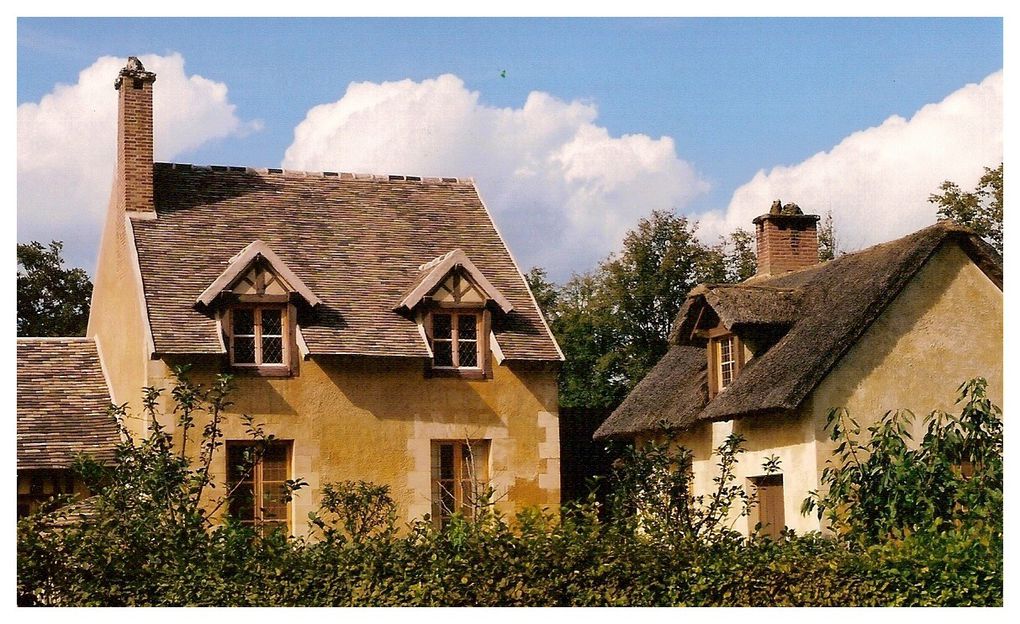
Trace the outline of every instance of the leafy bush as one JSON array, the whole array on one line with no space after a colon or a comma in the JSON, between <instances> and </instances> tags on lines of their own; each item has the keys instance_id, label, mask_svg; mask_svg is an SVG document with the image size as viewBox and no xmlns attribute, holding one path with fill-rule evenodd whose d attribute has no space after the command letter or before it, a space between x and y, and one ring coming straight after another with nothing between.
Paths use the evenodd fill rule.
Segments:
<instances>
[{"instance_id":1,"label":"leafy bush","mask_svg":"<svg viewBox=\"0 0 1020 624\"><path fill-rule=\"evenodd\" d=\"M868 541L939 527L954 527L979 521L1002 525L1003 449L1001 410L987 399L985 379L976 379L961 385L959 403L964 403L959 416L935 411L926 418L926 431L917 448L911 447L910 427L914 417L909 411L888 412L863 435L860 426L845 409L831 410L827 425L831 439L839 444L820 477L825 494L813 492L804 503L803 512L817 511L820 518L825 517L838 535Z\"/></svg>"},{"instance_id":2,"label":"leafy bush","mask_svg":"<svg viewBox=\"0 0 1020 624\"><path fill-rule=\"evenodd\" d=\"M840 528L843 540L784 532L780 539L744 538L729 530L724 519L733 511L743 514L754 501L733 485L732 466L742 448L736 436L720 447L716 494L699 499L691 496L685 464L690 453L666 443L628 452L617 466L610 515L594 499L564 507L557 513L532 509L507 519L490 507L472 520L457 515L440 530L427 517L399 529L387 488L357 481L323 486L320 510L310 518L314 539L290 538L279 532L263 532L231 522L213 525L209 516L217 501L208 494L208 464L188 465L157 425L146 439L121 446L117 464L108 470L84 464L99 484L93 514L82 515L73 510L25 518L18 525L18 604L46 605L505 606L703 606L1002 605L1001 428L998 410L987 401L980 381L964 386L966 403L960 416L936 415L916 453L896 442L903 439L894 416L884 420L863 440L852 425L840 425L860 463L831 468L826 481L838 487L813 500ZM206 391L192 386L183 375L174 390L179 424L201 410L212 416L227 405L228 378ZM925 493L913 499L875 475L874 465L915 485L927 483L937 474L954 479L941 494ZM204 428L201 449L218 449L216 426ZM248 420L255 441L271 438ZM882 512L881 499L894 502ZM967 473L956 467L971 461Z\"/></svg>"},{"instance_id":3,"label":"leafy bush","mask_svg":"<svg viewBox=\"0 0 1020 624\"><path fill-rule=\"evenodd\" d=\"M222 427L232 388L231 376L219 376L209 389L192 383L188 377L188 367L176 367L172 392L179 434L177 445L161 423L157 407L162 390L145 387L142 403L149 429L146 437L136 440L124 423L127 417L124 405L109 408L122 434L113 465L102 466L82 456L75 467L95 496L51 514L31 516L18 522L18 604L111 605L189 603L207 569L215 570L219 561L249 565L233 556L216 559L216 547L227 543L233 547L246 542L250 530L228 523L212 530L213 520L228 501L231 492L221 486L222 495L210 495L215 486L209 472L214 457L223 445ZM250 472L273 439L247 415L243 418L255 449L242 469ZM200 411L207 414L195 457L188 456L188 445ZM286 482L287 494L305 485L300 479Z\"/></svg>"},{"instance_id":4,"label":"leafy bush","mask_svg":"<svg viewBox=\"0 0 1020 624\"><path fill-rule=\"evenodd\" d=\"M745 438L739 434L730 434L714 452L717 457L717 474L713 479L715 486L709 495L695 495L693 487L693 452L677 443L675 434L667 434L662 440L650 440L638 447L626 445L619 449L611 480L612 491L609 499L615 523L630 522L633 530L641 532L650 538L668 542L687 539L706 541L737 536L732 527L735 518L746 516L757 503L755 493L750 494L736 479L736 466L744 449ZM778 471L779 459L770 456L761 466L767 475Z\"/></svg>"}]
</instances>

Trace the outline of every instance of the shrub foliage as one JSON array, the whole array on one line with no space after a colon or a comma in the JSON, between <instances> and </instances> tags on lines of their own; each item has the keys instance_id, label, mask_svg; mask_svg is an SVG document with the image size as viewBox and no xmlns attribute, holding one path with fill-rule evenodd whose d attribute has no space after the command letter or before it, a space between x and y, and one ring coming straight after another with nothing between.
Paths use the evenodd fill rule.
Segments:
<instances>
[{"instance_id":1,"label":"shrub foliage","mask_svg":"<svg viewBox=\"0 0 1020 624\"><path fill-rule=\"evenodd\" d=\"M668 442L625 452L616 464L607 511L594 498L555 511L529 509L509 519L487 504L470 519L458 516L440 530L427 518L398 527L395 504L385 487L358 481L324 485L319 512L309 515L310 538L295 538L230 521L210 521L229 493L209 480L209 461L187 462L181 444L155 425L146 439L124 442L114 466L105 468L82 462L81 469L98 493L89 502L93 513L82 513L81 503L21 520L18 526L18 598L21 605L423 605L705 606L722 605L1002 605L1001 418L979 381L965 385L960 415L934 414L918 450L908 447L902 414L891 414L863 433L844 411L834 414L829 429L840 445L823 480L828 489L811 497L806 508L823 514L836 530L833 536L742 537L729 528L732 518L747 513L756 501L735 484L732 468L743 447L736 436L720 447L715 493L697 499L690 494L689 451ZM222 444L217 424L228 406L229 378L222 378L208 391L193 385L181 369L174 392L179 433L194 425L197 412L208 414L197 452L203 460ZM255 446L272 438L247 419ZM145 409L154 412L156 392L150 389Z\"/></svg>"}]
</instances>

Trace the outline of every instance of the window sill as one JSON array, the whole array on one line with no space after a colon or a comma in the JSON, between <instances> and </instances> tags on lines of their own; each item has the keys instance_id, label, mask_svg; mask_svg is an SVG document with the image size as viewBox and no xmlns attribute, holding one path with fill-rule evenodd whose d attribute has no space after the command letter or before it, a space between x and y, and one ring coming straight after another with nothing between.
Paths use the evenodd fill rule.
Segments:
<instances>
[{"instance_id":1,"label":"window sill","mask_svg":"<svg viewBox=\"0 0 1020 624\"><path fill-rule=\"evenodd\" d=\"M290 377L294 375L293 371L290 367L284 366L242 366L234 365L230 367L230 371L235 374L244 376L267 377Z\"/></svg>"},{"instance_id":2,"label":"window sill","mask_svg":"<svg viewBox=\"0 0 1020 624\"><path fill-rule=\"evenodd\" d=\"M455 378L466 379L483 380L492 377L486 375L485 371L479 368L467 369L445 368L428 368L426 371L426 377L445 378Z\"/></svg>"}]
</instances>

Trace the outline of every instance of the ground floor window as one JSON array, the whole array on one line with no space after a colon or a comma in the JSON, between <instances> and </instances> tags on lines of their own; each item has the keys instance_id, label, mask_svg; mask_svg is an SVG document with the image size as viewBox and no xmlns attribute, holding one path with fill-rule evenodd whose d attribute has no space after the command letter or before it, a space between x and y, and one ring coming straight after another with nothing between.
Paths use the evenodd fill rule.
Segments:
<instances>
[{"instance_id":1,"label":"ground floor window","mask_svg":"<svg viewBox=\"0 0 1020 624\"><path fill-rule=\"evenodd\" d=\"M275 441L263 447L249 442L227 442L228 490L230 494L229 514L240 522L265 532L278 529L289 532L290 514L290 505L287 499L286 481L291 478L290 472L292 443L288 441Z\"/></svg>"},{"instance_id":2,"label":"ground floor window","mask_svg":"<svg viewBox=\"0 0 1020 624\"><path fill-rule=\"evenodd\" d=\"M474 517L480 503L479 495L488 487L488 466L489 440L447 440L432 442L432 516L435 522L441 526L445 526L453 515L458 512L467 517Z\"/></svg>"},{"instance_id":3,"label":"ground floor window","mask_svg":"<svg viewBox=\"0 0 1020 624\"><path fill-rule=\"evenodd\" d=\"M17 514L19 518L38 512L44 503L54 497L64 495L71 495L75 493L75 479L71 470L63 469L50 469L48 470L29 470L19 471L17 477Z\"/></svg>"},{"instance_id":4,"label":"ground floor window","mask_svg":"<svg viewBox=\"0 0 1020 624\"><path fill-rule=\"evenodd\" d=\"M751 528L760 523L761 527L759 533L778 539L782 530L785 526L783 475L768 475L749 479L753 488L757 495L757 503L753 509L750 518Z\"/></svg>"}]
</instances>

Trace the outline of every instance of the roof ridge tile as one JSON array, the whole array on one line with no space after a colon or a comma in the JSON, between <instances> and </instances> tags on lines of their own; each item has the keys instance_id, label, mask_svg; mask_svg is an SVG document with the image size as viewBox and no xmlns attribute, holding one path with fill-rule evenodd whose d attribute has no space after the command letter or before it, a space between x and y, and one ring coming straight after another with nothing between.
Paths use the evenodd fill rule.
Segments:
<instances>
[{"instance_id":1,"label":"roof ridge tile","mask_svg":"<svg viewBox=\"0 0 1020 624\"><path fill-rule=\"evenodd\" d=\"M16 338L18 342L55 342L75 342L90 343L95 341L92 337L83 336L61 337L47 337L43 336L37 337L26 337L20 336Z\"/></svg>"},{"instance_id":2,"label":"roof ridge tile","mask_svg":"<svg viewBox=\"0 0 1020 624\"><path fill-rule=\"evenodd\" d=\"M166 162L154 162L156 167L168 167L175 170L208 172L239 173L252 173L260 175L280 175L292 177L310 177L335 178L347 180L410 182L437 184L457 184L474 185L475 181L473 177L429 176L413 174L393 174L358 172L344 172L328 170L302 170L298 169L254 167L215 164L205 165L188 163Z\"/></svg>"},{"instance_id":3,"label":"roof ridge tile","mask_svg":"<svg viewBox=\"0 0 1020 624\"><path fill-rule=\"evenodd\" d=\"M438 265L447 259L460 249L453 249L423 264L419 265L418 270L421 271L426 271Z\"/></svg>"}]
</instances>

